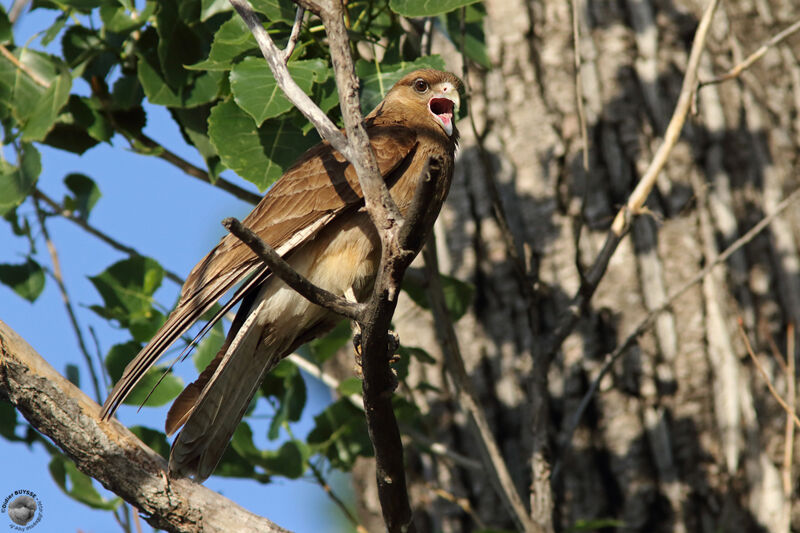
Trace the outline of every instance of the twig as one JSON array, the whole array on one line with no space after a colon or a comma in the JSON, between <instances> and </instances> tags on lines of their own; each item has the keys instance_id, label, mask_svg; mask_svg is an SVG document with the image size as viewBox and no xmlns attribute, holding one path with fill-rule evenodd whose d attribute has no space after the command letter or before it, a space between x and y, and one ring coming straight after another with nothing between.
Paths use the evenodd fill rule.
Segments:
<instances>
[{"instance_id":1,"label":"twig","mask_svg":"<svg viewBox=\"0 0 800 533\"><path fill-rule=\"evenodd\" d=\"M543 351L550 360L574 327L583 308L593 295L607 268L609 262L620 242L630 227L632 216L642 213L644 204L679 137L692 103L693 97L696 87L697 72L710 25L719 0L711 0L706 8L695 34L679 98L664 135L664 140L657 150L647 169L630 195L626 203L615 216L603 247L567 308L561 314L554 332L544 343Z\"/></svg>"},{"instance_id":2,"label":"twig","mask_svg":"<svg viewBox=\"0 0 800 533\"><path fill-rule=\"evenodd\" d=\"M322 474L316 466L311 462L309 462L309 468L320 486L334 503L342 512L358 533L367 533L366 529L362 526L344 502L338 497L324 478Z\"/></svg>"},{"instance_id":3,"label":"twig","mask_svg":"<svg viewBox=\"0 0 800 533\"><path fill-rule=\"evenodd\" d=\"M283 51L284 63L288 63L289 60L295 48L298 41L306 9L298 5L295 18L289 38L285 48Z\"/></svg>"},{"instance_id":4,"label":"twig","mask_svg":"<svg viewBox=\"0 0 800 533\"><path fill-rule=\"evenodd\" d=\"M794 442L794 426L790 417L787 413L787 418L785 432L784 453L784 457L782 469L782 480L784 496L785 512L789 516L791 508L793 482L792 473ZM787 336L786 360L787 372L786 372L788 404L792 413L796 413L796 396L795 355L795 331L794 324L790 323L787 327L786 338Z\"/></svg>"},{"instance_id":5,"label":"twig","mask_svg":"<svg viewBox=\"0 0 800 533\"><path fill-rule=\"evenodd\" d=\"M708 80L700 81L697 86L697 90L709 85L718 84L738 77L746 70L763 57L770 48L777 45L800 29L800 19L769 39L758 49L723 75Z\"/></svg>"},{"instance_id":6,"label":"twig","mask_svg":"<svg viewBox=\"0 0 800 533\"><path fill-rule=\"evenodd\" d=\"M740 317L737 322L739 333L745 345L748 354L759 372L772 395L791 419L796 426L800 427L800 419L774 387L771 380L755 354L743 326L744 325Z\"/></svg>"},{"instance_id":7,"label":"twig","mask_svg":"<svg viewBox=\"0 0 800 533\"><path fill-rule=\"evenodd\" d=\"M349 159L348 155L352 156L352 152L349 148L348 141L335 125L297 84L291 77L287 67L283 60L283 54L277 47L263 26L247 0L230 0L230 2L249 28L270 68L277 83L286 96L304 115L315 127L322 138L329 141L334 148ZM303 2L303 7L314 12L319 10L318 6ZM344 88L340 86L340 93Z\"/></svg>"},{"instance_id":8,"label":"twig","mask_svg":"<svg viewBox=\"0 0 800 533\"><path fill-rule=\"evenodd\" d=\"M30 2L30 0L15 0L12 6L8 11L8 18L12 25L16 23L24 10Z\"/></svg>"},{"instance_id":9,"label":"twig","mask_svg":"<svg viewBox=\"0 0 800 533\"><path fill-rule=\"evenodd\" d=\"M102 396L99 379L95 370L92 358L87 347L67 290L63 278L58 254L54 244L51 239L45 221L44 213L35 197L34 203L42 232L51 260L53 267L52 276L58 287L71 325L77 339L80 350L83 355L89 371L97 401L101 401Z\"/></svg>"},{"instance_id":10,"label":"twig","mask_svg":"<svg viewBox=\"0 0 800 533\"><path fill-rule=\"evenodd\" d=\"M131 257L141 257L142 255L135 249L120 242L104 233L93 226L86 221L76 216L70 211L65 209L39 189L34 189L34 198L41 200L54 210L54 213L76 224L89 233L115 249L126 254ZM164 273L166 277L177 284L182 285L184 281L180 276L170 270L164 269Z\"/></svg>"},{"instance_id":11,"label":"twig","mask_svg":"<svg viewBox=\"0 0 800 533\"><path fill-rule=\"evenodd\" d=\"M578 7L579 0L570 0L572 16L573 48L575 75L575 95L579 120L582 145L582 158L584 170L589 172L589 148L587 126L584 104L581 65L582 60L580 50L580 26L579 21L580 13Z\"/></svg>"},{"instance_id":12,"label":"twig","mask_svg":"<svg viewBox=\"0 0 800 533\"><path fill-rule=\"evenodd\" d=\"M261 199L260 195L247 190L221 177L213 180L207 172L172 152L165 147L142 132L129 132L117 126L115 121L111 121L116 130L123 134L129 141L132 139L144 145L150 150L154 151L156 156L178 168L188 175L206 183L210 184L230 194L239 199L254 205L258 203ZM136 150L135 144L132 143L133 150Z\"/></svg>"},{"instance_id":13,"label":"twig","mask_svg":"<svg viewBox=\"0 0 800 533\"><path fill-rule=\"evenodd\" d=\"M319 14L327 31L332 62L334 67L341 111L351 153L342 152L355 169L364 195L365 205L372 221L379 233L383 247L389 245L389 237L396 231L403 219L389 192L385 182L381 177L376 160L365 129L360 107L357 79L350 50L350 41L344 21L344 8L341 0L328 0L325 8L321 9Z\"/></svg>"},{"instance_id":14,"label":"twig","mask_svg":"<svg viewBox=\"0 0 800 533\"><path fill-rule=\"evenodd\" d=\"M38 85L46 89L50 87L50 83L44 79L22 62L7 49L4 45L0 45L0 53L15 65L18 69L26 74Z\"/></svg>"},{"instance_id":15,"label":"twig","mask_svg":"<svg viewBox=\"0 0 800 533\"><path fill-rule=\"evenodd\" d=\"M228 217L221 222L223 226L246 245L269 267L273 274L306 299L315 304L326 308L352 320L362 321L364 312L364 304L350 302L345 299L315 285L295 270L266 243L259 238L254 232L244 226L236 218Z\"/></svg>"},{"instance_id":16,"label":"twig","mask_svg":"<svg viewBox=\"0 0 800 533\"><path fill-rule=\"evenodd\" d=\"M115 420L100 423L100 406L62 376L9 327L0 320L0 394L14 405L35 430L48 437L72 459L79 471L96 479L104 486L135 506L153 527L174 532L222 533L231 531L231 524L235 524L237 533L285 532L279 526L244 509L236 503L205 487L188 479L168 479L165 474L167 462L143 443L125 427Z\"/></svg>"},{"instance_id":17,"label":"twig","mask_svg":"<svg viewBox=\"0 0 800 533\"><path fill-rule=\"evenodd\" d=\"M560 454L563 457L570 447L573 435L592 398L599 387L601 381L619 357L632 345L635 340L647 330L657 316L669 308L680 297L693 286L711 273L716 266L724 262L746 244L750 242L790 205L800 198L800 188L798 188L776 206L775 211L765 217L716 257L714 261L707 265L675 291L671 293L660 306L652 310L645 318L641 320L628 336L612 353L608 354L598 374L592 382L572 417L562 438L559 442ZM561 462L554 466L553 474L554 478L559 474Z\"/></svg>"},{"instance_id":18,"label":"twig","mask_svg":"<svg viewBox=\"0 0 800 533\"><path fill-rule=\"evenodd\" d=\"M446 357L447 367L456 384L458 403L469 415L481 446L483 460L495 489L520 530L527 532L541 532L542 528L531 519L518 493L489 426L488 421L472 388L460 351L452 320L444 303L444 297L438 274L438 262L433 241L429 241L423 250L427 280L428 294L434 319L436 333Z\"/></svg>"}]
</instances>

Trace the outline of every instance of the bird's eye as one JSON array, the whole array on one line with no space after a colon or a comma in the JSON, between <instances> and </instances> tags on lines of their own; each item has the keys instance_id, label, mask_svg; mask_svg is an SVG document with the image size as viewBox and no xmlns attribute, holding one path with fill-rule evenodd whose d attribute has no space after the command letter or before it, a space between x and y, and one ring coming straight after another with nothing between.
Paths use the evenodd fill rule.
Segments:
<instances>
[{"instance_id":1,"label":"bird's eye","mask_svg":"<svg viewBox=\"0 0 800 533\"><path fill-rule=\"evenodd\" d=\"M427 91L429 87L428 83L424 80L420 78L418 78L413 82L413 86L416 91L420 93L423 93Z\"/></svg>"}]
</instances>

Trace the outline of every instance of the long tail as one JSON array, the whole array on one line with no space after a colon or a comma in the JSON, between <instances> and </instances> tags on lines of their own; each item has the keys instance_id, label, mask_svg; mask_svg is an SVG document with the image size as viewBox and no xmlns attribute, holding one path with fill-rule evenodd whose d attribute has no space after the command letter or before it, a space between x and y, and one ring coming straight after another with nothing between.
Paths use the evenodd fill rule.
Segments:
<instances>
[{"instance_id":1,"label":"long tail","mask_svg":"<svg viewBox=\"0 0 800 533\"><path fill-rule=\"evenodd\" d=\"M191 396L185 400L192 405L185 412L177 414L173 411L181 402L179 397L174 404L167 421L167 431L172 434L180 425L185 424L172 446L169 463L170 472L182 476L193 476L199 483L208 478L214 470L265 375L278 363L288 348L281 338L269 334L262 325L256 324L256 319L265 301L261 300L253 309L246 309L247 316L232 340L203 374L185 391Z\"/></svg>"}]
</instances>

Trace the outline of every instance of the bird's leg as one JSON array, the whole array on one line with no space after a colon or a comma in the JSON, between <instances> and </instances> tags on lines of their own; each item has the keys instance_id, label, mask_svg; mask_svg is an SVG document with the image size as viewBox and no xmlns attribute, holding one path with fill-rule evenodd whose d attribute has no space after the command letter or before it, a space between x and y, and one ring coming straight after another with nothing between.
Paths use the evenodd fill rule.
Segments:
<instances>
[{"instance_id":1,"label":"bird's leg","mask_svg":"<svg viewBox=\"0 0 800 533\"><path fill-rule=\"evenodd\" d=\"M354 372L359 379L363 379L362 352L362 340L361 327L357 322L353 322L354 333L353 338L353 345L355 357ZM400 346L399 335L390 329L387 333L388 338L387 347L387 356L390 365L395 363L400 360L400 356L397 352ZM352 286L346 290L344 295L347 300L353 302L357 302ZM397 389L397 372L392 368L392 372L395 379L393 389Z\"/></svg>"},{"instance_id":2,"label":"bird's leg","mask_svg":"<svg viewBox=\"0 0 800 533\"><path fill-rule=\"evenodd\" d=\"M362 337L360 324L354 320L352 324L354 332L353 339L353 345L355 357L354 372L359 379L363 379L362 358L362 347L361 343ZM347 300L353 302L357 302L353 289L350 287L345 291L344 295Z\"/></svg>"}]
</instances>

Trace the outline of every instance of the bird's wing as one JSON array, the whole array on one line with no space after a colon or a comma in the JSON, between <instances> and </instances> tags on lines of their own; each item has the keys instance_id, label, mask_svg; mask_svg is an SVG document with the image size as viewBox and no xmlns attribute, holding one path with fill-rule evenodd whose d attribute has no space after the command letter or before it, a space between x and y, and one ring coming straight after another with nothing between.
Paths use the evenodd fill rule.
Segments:
<instances>
[{"instance_id":1,"label":"bird's wing","mask_svg":"<svg viewBox=\"0 0 800 533\"><path fill-rule=\"evenodd\" d=\"M307 151L275 184L242 223L255 232L283 256L311 238L329 222L347 208L363 202L363 195L353 166L327 143L323 142ZM126 367L122 376L104 403L100 418L109 418L146 372L173 342L183 334L233 287L255 273L250 282L238 291L226 307L233 306L256 281L262 281L269 271L248 247L231 234L226 234L213 250L195 266L183 286L178 305L152 339ZM417 142L415 131L399 126L372 126L368 131L380 172L389 184L413 152Z\"/></svg>"}]
</instances>

